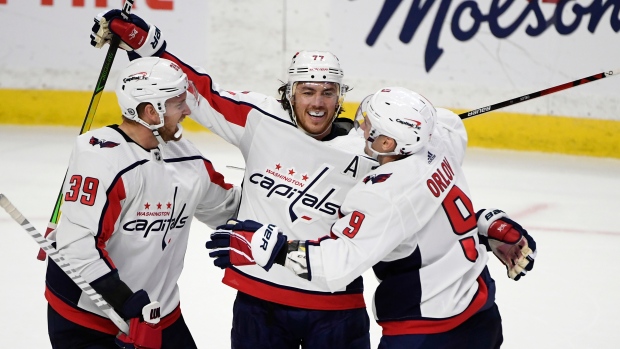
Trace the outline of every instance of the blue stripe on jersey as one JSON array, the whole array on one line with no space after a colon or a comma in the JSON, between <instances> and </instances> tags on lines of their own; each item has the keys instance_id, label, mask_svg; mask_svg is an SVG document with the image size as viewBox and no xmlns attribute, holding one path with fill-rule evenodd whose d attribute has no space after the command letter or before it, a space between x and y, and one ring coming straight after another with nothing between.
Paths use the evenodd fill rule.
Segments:
<instances>
[{"instance_id":1,"label":"blue stripe on jersey","mask_svg":"<svg viewBox=\"0 0 620 349\"><path fill-rule=\"evenodd\" d=\"M45 283L48 289L65 302L76 308L80 298L82 291L70 277L54 262L48 260Z\"/></svg>"},{"instance_id":2,"label":"blue stripe on jersey","mask_svg":"<svg viewBox=\"0 0 620 349\"><path fill-rule=\"evenodd\" d=\"M377 288L374 299L375 300L376 316L379 321L400 320L415 318L419 318L421 315L420 307L422 290L419 272L421 265L421 254L418 246L412 254L407 257L397 260L389 262L379 262L373 268L376 275L382 281Z\"/></svg>"},{"instance_id":3,"label":"blue stripe on jersey","mask_svg":"<svg viewBox=\"0 0 620 349\"><path fill-rule=\"evenodd\" d=\"M185 157L168 159L164 159L164 162L168 163L181 162L188 161L197 160L197 159L206 161L210 163L212 162L206 159L201 156L192 156L190 157Z\"/></svg>"}]
</instances>

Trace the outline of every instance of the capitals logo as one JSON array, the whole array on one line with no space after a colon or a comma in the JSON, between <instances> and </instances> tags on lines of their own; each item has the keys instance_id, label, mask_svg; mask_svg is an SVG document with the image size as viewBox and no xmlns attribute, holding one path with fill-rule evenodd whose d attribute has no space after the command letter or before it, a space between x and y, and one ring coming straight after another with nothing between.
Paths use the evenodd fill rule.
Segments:
<instances>
[{"instance_id":1,"label":"capitals logo","mask_svg":"<svg viewBox=\"0 0 620 349\"><path fill-rule=\"evenodd\" d=\"M175 230L184 228L188 220L189 216L183 214L187 204L183 204L178 214L175 214L173 206L172 212L167 211L153 212L138 212L138 217L144 217L128 221L123 225L123 229L128 232L136 232L143 234L142 238L147 238L151 232L159 232L159 235L162 235L162 250L164 250L171 241L171 237L167 234ZM148 216L156 217L156 219L151 218Z\"/></svg>"},{"instance_id":2,"label":"capitals logo","mask_svg":"<svg viewBox=\"0 0 620 349\"><path fill-rule=\"evenodd\" d=\"M90 141L89 139L89 144L93 146L99 145L101 149L102 148L112 148L117 146L121 144L115 142L103 140L104 139L100 140L99 139L95 137L91 137Z\"/></svg>"},{"instance_id":3,"label":"capitals logo","mask_svg":"<svg viewBox=\"0 0 620 349\"><path fill-rule=\"evenodd\" d=\"M268 198L274 197L289 202L288 211L291 222L295 222L300 218L304 221L308 222L312 221L315 213L333 216L337 215L340 205L331 198L339 189L335 187L325 188L320 195L310 189L315 189L332 169L328 167L325 167L314 176L310 176L304 175L302 180L297 180L290 177L269 169L262 173L257 172L253 173L249 176L249 182L258 188L264 190L264 194ZM303 209L307 214L297 213ZM312 178L309 183L304 182L310 178Z\"/></svg>"},{"instance_id":4,"label":"capitals logo","mask_svg":"<svg viewBox=\"0 0 620 349\"><path fill-rule=\"evenodd\" d=\"M391 175L391 173L387 174L375 174L367 176L363 179L363 183L365 183L365 184L369 182L372 184L381 183L386 181Z\"/></svg>"},{"instance_id":5,"label":"capitals logo","mask_svg":"<svg viewBox=\"0 0 620 349\"><path fill-rule=\"evenodd\" d=\"M134 232L143 234L143 238L147 238L151 232L155 232L155 235L162 235L162 252L173 239L167 233L174 233L174 230L183 229L188 220L189 216L184 214L187 204L183 203L179 213L175 216L175 209L177 209L177 203L176 199L179 187L175 187L172 201L164 204L161 201L153 200L158 203L154 205L152 210L149 201L145 202L143 210L136 212L138 217L146 217L145 219L141 218L129 221L123 224L123 229L128 232ZM156 219L151 219L148 217L159 217ZM159 218L160 217L171 217L169 218Z\"/></svg>"}]
</instances>

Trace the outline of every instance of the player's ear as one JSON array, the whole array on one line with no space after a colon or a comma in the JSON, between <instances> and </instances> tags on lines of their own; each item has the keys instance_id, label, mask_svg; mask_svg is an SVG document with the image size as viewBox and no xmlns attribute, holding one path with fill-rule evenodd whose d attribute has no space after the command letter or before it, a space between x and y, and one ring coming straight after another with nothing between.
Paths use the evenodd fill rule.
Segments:
<instances>
[{"instance_id":1,"label":"player's ear","mask_svg":"<svg viewBox=\"0 0 620 349\"><path fill-rule=\"evenodd\" d=\"M153 105L149 103L145 103L144 108L140 108L138 109L139 113L139 117L145 121L150 124L158 124L159 122L159 115L157 111Z\"/></svg>"},{"instance_id":2,"label":"player's ear","mask_svg":"<svg viewBox=\"0 0 620 349\"><path fill-rule=\"evenodd\" d=\"M396 142L393 138L386 136L382 136L382 138L380 142L381 150L380 152L384 153L388 153L393 151L396 147Z\"/></svg>"}]
</instances>

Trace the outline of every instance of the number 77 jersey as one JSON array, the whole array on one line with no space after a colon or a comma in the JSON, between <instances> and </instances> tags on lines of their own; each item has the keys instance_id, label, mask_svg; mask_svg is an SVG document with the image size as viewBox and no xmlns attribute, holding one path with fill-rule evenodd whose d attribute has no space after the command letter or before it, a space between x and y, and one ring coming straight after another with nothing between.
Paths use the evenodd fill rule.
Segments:
<instances>
[{"instance_id":1,"label":"number 77 jersey","mask_svg":"<svg viewBox=\"0 0 620 349\"><path fill-rule=\"evenodd\" d=\"M383 335L424 334L444 332L459 325L479 310L494 302L494 290L490 277L485 268L488 257L485 247L478 242L475 213L461 166L462 152L450 140L455 131L449 127L437 126L430 144L421 151L403 159L384 164L369 173L363 180L350 190L341 207L342 217L331 228L332 238L306 242L309 280L335 291L371 267L380 281L374 296L374 311L376 320L383 328Z\"/></svg>"}]
</instances>

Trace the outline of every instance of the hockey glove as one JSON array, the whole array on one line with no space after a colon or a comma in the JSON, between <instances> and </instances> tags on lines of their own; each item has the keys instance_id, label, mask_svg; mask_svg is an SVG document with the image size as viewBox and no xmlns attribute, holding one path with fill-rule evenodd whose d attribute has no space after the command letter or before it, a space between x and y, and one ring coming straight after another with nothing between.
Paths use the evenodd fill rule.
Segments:
<instances>
[{"instance_id":1,"label":"hockey glove","mask_svg":"<svg viewBox=\"0 0 620 349\"><path fill-rule=\"evenodd\" d=\"M211 234L210 239L206 244L206 248L212 250L209 254L210 257L215 258L214 264L222 269L227 267L257 264L268 271L274 263L277 256L286 242L286 236L281 233L278 227L272 224L266 225L250 220L244 221L229 221L229 224L220 226Z\"/></svg>"},{"instance_id":2,"label":"hockey glove","mask_svg":"<svg viewBox=\"0 0 620 349\"><path fill-rule=\"evenodd\" d=\"M166 43L162 37L161 32L156 26L150 25L134 14L129 14L129 20L125 20L121 14L121 10L112 10L107 12L98 14L94 19L95 23L92 28L91 39L91 45L99 49L111 41L113 34L118 35L121 39L120 47L128 52L130 60L141 57L160 56L165 51Z\"/></svg>"},{"instance_id":3,"label":"hockey glove","mask_svg":"<svg viewBox=\"0 0 620 349\"><path fill-rule=\"evenodd\" d=\"M131 349L160 349L162 340L162 329L159 324L160 318L160 305L158 301L151 302L145 290L139 290L126 300L123 306L123 314L130 320L129 331L129 335L121 332L116 338L116 343L120 348Z\"/></svg>"},{"instance_id":4,"label":"hockey glove","mask_svg":"<svg viewBox=\"0 0 620 349\"><path fill-rule=\"evenodd\" d=\"M506 267L508 276L512 279L518 280L533 268L536 255L536 244L533 238L517 223L508 218L505 212L497 209L486 209L477 212L477 224L480 236L482 235L481 242L487 246Z\"/></svg>"}]
</instances>

